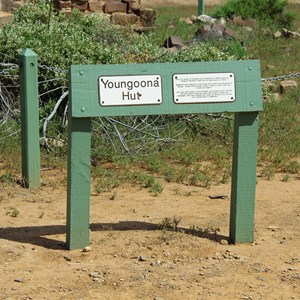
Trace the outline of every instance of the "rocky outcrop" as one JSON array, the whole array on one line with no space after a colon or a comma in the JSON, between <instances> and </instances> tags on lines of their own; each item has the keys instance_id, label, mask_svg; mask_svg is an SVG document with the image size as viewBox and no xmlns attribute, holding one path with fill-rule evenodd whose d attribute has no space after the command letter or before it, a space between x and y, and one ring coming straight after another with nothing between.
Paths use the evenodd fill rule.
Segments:
<instances>
[{"instance_id":1,"label":"rocky outcrop","mask_svg":"<svg viewBox=\"0 0 300 300\"><path fill-rule=\"evenodd\" d=\"M0 11L0 28L6 24L11 23L13 22L14 16L12 13L4 12Z\"/></svg>"},{"instance_id":2,"label":"rocky outcrop","mask_svg":"<svg viewBox=\"0 0 300 300\"><path fill-rule=\"evenodd\" d=\"M155 28L156 12L150 8L146 8L141 5L141 0L54 0L54 7L57 11L61 11L70 14L73 9L77 9L85 13L96 13L100 14L105 13L111 15L112 24L123 26L129 26L138 31L143 31ZM6 0L2 0L2 10L6 12L13 12L17 8L23 5L25 1Z\"/></svg>"},{"instance_id":3,"label":"rocky outcrop","mask_svg":"<svg viewBox=\"0 0 300 300\"><path fill-rule=\"evenodd\" d=\"M237 32L233 30L226 25L227 22L223 19L218 20L208 16L204 15L201 15L196 18L202 23L196 33L196 38L200 41L206 41L207 39L214 38L219 38L228 37L239 41L242 42L242 38L240 34Z\"/></svg>"}]
</instances>

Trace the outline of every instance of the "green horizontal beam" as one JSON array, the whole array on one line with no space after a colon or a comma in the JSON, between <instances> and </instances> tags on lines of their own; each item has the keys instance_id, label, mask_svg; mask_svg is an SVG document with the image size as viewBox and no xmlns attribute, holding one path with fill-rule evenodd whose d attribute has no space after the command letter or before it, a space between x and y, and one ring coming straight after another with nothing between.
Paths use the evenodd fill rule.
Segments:
<instances>
[{"instance_id":1,"label":"green horizontal beam","mask_svg":"<svg viewBox=\"0 0 300 300\"><path fill-rule=\"evenodd\" d=\"M155 115L178 114L212 113L217 112L240 112L261 111L263 107L261 88L260 63L255 60L247 60L245 61L233 61L190 63L168 63L120 65L77 65L71 66L70 74L72 105L72 116L80 118L83 117L112 116ZM100 76L127 76L130 75L136 75L140 76L147 75L161 75L163 99L161 105L146 105L110 107L104 107L100 105L99 96L99 85L98 81ZM178 104L174 103L172 78L174 74L192 74L215 73L221 73L224 72L232 72L235 77L236 100L234 102L222 103Z\"/></svg>"}]
</instances>

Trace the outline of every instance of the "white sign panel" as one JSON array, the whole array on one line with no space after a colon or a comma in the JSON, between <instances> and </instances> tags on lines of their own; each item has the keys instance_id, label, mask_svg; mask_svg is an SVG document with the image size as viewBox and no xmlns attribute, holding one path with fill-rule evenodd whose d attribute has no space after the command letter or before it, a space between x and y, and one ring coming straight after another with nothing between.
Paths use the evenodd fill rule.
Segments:
<instances>
[{"instance_id":1,"label":"white sign panel","mask_svg":"<svg viewBox=\"0 0 300 300\"><path fill-rule=\"evenodd\" d=\"M173 74L173 92L174 102L182 104L185 103L202 103L225 102L231 102L235 101L235 78L233 73L203 73L199 74Z\"/></svg>"},{"instance_id":2,"label":"white sign panel","mask_svg":"<svg viewBox=\"0 0 300 300\"><path fill-rule=\"evenodd\" d=\"M99 90L100 106L119 106L142 105L147 105L162 104L162 84L160 75L153 75L133 76L99 76Z\"/></svg>"}]
</instances>

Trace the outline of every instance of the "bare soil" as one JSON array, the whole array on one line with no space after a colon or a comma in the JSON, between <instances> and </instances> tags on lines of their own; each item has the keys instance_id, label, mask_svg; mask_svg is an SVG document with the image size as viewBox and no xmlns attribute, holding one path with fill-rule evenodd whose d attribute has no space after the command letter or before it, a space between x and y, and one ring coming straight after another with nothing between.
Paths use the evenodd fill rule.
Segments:
<instances>
[{"instance_id":1,"label":"bare soil","mask_svg":"<svg viewBox=\"0 0 300 300\"><path fill-rule=\"evenodd\" d=\"M283 175L279 173L273 180L266 180L258 177L256 207L255 243L251 244L222 245L228 238L229 226L230 184L214 186L209 189L163 182L164 190L157 196L151 195L147 190L129 185L118 188L113 191L97 195L92 188L91 195L91 249L88 253L80 250L65 251L66 193L66 175L63 170L55 170L42 171L43 185L39 190L27 190L16 184L0 184L0 206L1 210L0 227L0 291L1 299L182 299L300 299L300 176L291 176L287 182L282 181ZM181 220L177 231L158 230L156 226L166 218ZM223 194L229 198L211 200L208 195Z\"/></svg>"}]
</instances>

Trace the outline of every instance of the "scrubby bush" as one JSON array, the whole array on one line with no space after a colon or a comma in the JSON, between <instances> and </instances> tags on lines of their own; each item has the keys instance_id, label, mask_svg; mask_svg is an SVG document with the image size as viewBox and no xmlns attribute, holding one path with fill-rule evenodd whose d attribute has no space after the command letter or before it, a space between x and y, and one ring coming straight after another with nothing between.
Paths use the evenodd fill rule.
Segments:
<instances>
[{"instance_id":1,"label":"scrubby bush","mask_svg":"<svg viewBox=\"0 0 300 300\"><path fill-rule=\"evenodd\" d=\"M39 85L40 94L45 96L40 100L44 103L61 95L63 89L67 88L67 72L60 72L60 70L67 70L71 64L115 64L161 62L193 61L226 60L235 58L229 49L220 49L211 46L195 44L186 47L181 51L173 53L164 54L165 50L158 45L150 34L136 34L129 29L113 26L107 17L94 14L85 15L75 9L70 16L60 13L50 12L51 7L45 1L32 4L26 4L15 12L14 22L3 27L0 31L0 60L6 62L17 62L18 50L28 47L37 53L40 66L50 66L53 70L45 68L39 68L39 79L44 82ZM55 90L54 94L49 95L48 90ZM60 85L62 89L57 89Z\"/></svg>"},{"instance_id":2,"label":"scrubby bush","mask_svg":"<svg viewBox=\"0 0 300 300\"><path fill-rule=\"evenodd\" d=\"M51 112L58 99L68 88L68 67L73 64L125 64L129 63L184 62L227 60L240 58L227 45L220 47L206 44L192 43L175 52L170 52L158 45L157 40L151 33L141 34L134 33L130 28L121 28L112 25L107 17L94 14L85 15L75 9L70 16L60 13L53 13L48 3L39 2L32 4L28 3L16 11L14 22L0 29L0 61L17 63L18 57L18 51L24 48L29 48L37 53L39 65L39 92L41 104L40 109L40 118L44 120ZM47 135L61 138L62 129L61 124L61 117L56 117L51 121L53 134L49 132L49 125ZM109 126L101 123L99 127L106 126L106 132L102 132L99 128L99 133L105 135ZM65 112L66 98L61 106L61 114ZM154 121L150 120L149 131L155 128ZM15 88L12 92L18 97L18 88L15 81ZM0 88L2 80L10 80L0 77ZM133 147L137 144L135 136L134 138ZM19 70L15 69L16 75ZM125 118L124 122L129 122Z\"/></svg>"},{"instance_id":3,"label":"scrubby bush","mask_svg":"<svg viewBox=\"0 0 300 300\"><path fill-rule=\"evenodd\" d=\"M147 59L147 55L155 55L155 51L160 51L159 47L155 46L147 41L147 37L142 35L128 34L125 29L116 29L110 22L108 18L93 14L86 15L74 9L70 17L62 13L57 14L53 12L49 14L49 5L42 2L41 3L27 4L15 12L15 18L13 23L5 26L0 32L0 44L1 52L11 57L17 57L16 49L27 48L33 49L38 55L41 63L66 69L72 64L89 64L124 63L140 61L142 62Z\"/></svg>"},{"instance_id":4,"label":"scrubby bush","mask_svg":"<svg viewBox=\"0 0 300 300\"><path fill-rule=\"evenodd\" d=\"M69 17L62 13L58 14L53 12L49 13L50 6L46 3L41 2L39 3L25 5L16 11L14 22L3 27L0 31L0 61L7 62L17 62L18 58L18 51L24 48L29 48L37 53L40 66L49 66L53 69L43 67L39 69L39 81L44 82L39 85L39 91L42 96L41 99L43 103L48 102L51 98L56 99L60 96L63 90L67 88L67 71L70 65L75 64L116 64L141 62L145 62L152 56L159 56L162 51L159 47L150 42L147 36L129 33L126 29L117 29L111 25L108 18L92 14L86 15L78 11L74 10ZM55 93L48 94L50 90L55 90ZM59 72L64 69L66 72Z\"/></svg>"},{"instance_id":5,"label":"scrubby bush","mask_svg":"<svg viewBox=\"0 0 300 300\"><path fill-rule=\"evenodd\" d=\"M208 61L220 61L233 60L238 58L237 54L233 52L231 48L227 44L219 45L219 47L210 44L206 44L194 42L188 46L181 49L181 51L169 53L166 57L162 57L161 60L163 62L196 62L203 61L201 62Z\"/></svg>"},{"instance_id":6,"label":"scrubby bush","mask_svg":"<svg viewBox=\"0 0 300 300\"><path fill-rule=\"evenodd\" d=\"M258 20L267 25L277 26L281 26L290 27L294 19L294 15L285 11L288 4L288 0L228 0L225 4L217 8L213 13L216 17L231 17L240 15L244 18L254 18Z\"/></svg>"}]
</instances>

